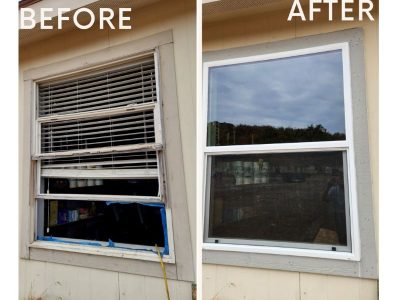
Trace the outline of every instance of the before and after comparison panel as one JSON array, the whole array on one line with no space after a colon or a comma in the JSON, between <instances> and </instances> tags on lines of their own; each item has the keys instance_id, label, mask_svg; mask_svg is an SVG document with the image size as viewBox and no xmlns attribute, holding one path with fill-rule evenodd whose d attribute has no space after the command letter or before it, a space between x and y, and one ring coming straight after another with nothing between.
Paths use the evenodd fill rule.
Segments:
<instances>
[{"instance_id":1,"label":"before and after comparison panel","mask_svg":"<svg viewBox=\"0 0 400 300\"><path fill-rule=\"evenodd\" d=\"M139 299L196 300L378 300L378 207L379 9L378 0L116 0L19 0L19 78L19 178L18 239L19 299L36 300L68 299L77 300Z\"/></svg>"}]
</instances>

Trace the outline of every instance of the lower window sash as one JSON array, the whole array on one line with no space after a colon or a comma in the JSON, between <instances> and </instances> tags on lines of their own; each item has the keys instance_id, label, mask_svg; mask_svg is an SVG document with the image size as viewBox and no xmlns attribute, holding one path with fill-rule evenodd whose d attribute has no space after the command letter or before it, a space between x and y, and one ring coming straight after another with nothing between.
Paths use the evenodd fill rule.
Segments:
<instances>
[{"instance_id":1,"label":"lower window sash","mask_svg":"<svg viewBox=\"0 0 400 300\"><path fill-rule=\"evenodd\" d=\"M204 228L204 242L211 243L263 246L345 252L352 252L352 231L350 219L350 197L348 177L347 150L337 151L325 151L278 153L244 153L207 155L205 219Z\"/></svg>"}]
</instances>

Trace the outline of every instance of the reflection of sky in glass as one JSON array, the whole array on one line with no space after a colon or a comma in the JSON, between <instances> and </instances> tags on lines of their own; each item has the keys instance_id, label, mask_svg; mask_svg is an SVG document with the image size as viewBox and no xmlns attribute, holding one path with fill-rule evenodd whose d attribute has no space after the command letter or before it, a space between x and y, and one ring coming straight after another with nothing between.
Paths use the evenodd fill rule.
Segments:
<instances>
[{"instance_id":1,"label":"reflection of sky in glass","mask_svg":"<svg viewBox=\"0 0 400 300\"><path fill-rule=\"evenodd\" d=\"M343 76L341 50L280 59L210 68L209 73L209 105L208 122L216 121L231 123L237 125L241 124L252 125L268 125L277 127L305 128L311 125L321 124L331 133L339 132L345 134Z\"/></svg>"}]
</instances>

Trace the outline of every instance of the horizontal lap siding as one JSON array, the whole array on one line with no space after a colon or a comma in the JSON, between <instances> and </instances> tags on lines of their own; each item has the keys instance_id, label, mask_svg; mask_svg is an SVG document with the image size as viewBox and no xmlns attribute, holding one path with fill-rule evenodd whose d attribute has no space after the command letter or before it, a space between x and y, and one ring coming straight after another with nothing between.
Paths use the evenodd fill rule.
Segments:
<instances>
[{"instance_id":1,"label":"horizontal lap siding","mask_svg":"<svg viewBox=\"0 0 400 300\"><path fill-rule=\"evenodd\" d=\"M334 300L338 299L343 300L378 300L377 282L374 280L321 275L304 273L267 270L211 265L207 264L203 266L203 300L229 300L242 299L255 300L259 299L268 300Z\"/></svg>"}]
</instances>

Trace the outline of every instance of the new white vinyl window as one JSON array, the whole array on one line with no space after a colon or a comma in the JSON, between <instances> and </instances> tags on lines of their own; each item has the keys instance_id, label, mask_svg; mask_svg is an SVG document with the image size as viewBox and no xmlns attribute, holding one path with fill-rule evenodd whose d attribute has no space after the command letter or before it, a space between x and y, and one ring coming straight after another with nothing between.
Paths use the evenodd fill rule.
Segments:
<instances>
[{"instance_id":1,"label":"new white vinyl window","mask_svg":"<svg viewBox=\"0 0 400 300\"><path fill-rule=\"evenodd\" d=\"M145 251L155 251L156 244L165 255L169 254L168 237L163 164L163 141L158 79L157 56L155 51L123 63L85 72L71 77L43 80L35 83L36 107L34 114L34 130L33 157L37 162L37 183L35 188L37 211L35 236L37 240L49 242Z\"/></svg>"},{"instance_id":2,"label":"new white vinyl window","mask_svg":"<svg viewBox=\"0 0 400 300\"><path fill-rule=\"evenodd\" d=\"M254 252L359 260L359 251L353 141L349 50L347 42L277 53L204 62L204 136L205 182L204 249L213 250Z\"/></svg>"}]
</instances>

